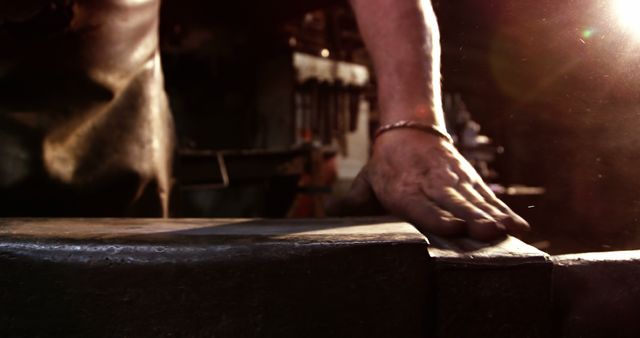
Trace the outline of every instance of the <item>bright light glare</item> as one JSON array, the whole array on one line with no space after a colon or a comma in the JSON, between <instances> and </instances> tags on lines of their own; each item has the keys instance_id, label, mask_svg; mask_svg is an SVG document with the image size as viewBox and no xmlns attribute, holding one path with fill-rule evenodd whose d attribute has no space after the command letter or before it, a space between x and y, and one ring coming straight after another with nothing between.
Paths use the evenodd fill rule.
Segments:
<instances>
[{"instance_id":1,"label":"bright light glare","mask_svg":"<svg viewBox=\"0 0 640 338\"><path fill-rule=\"evenodd\" d=\"M636 0L614 0L614 4L613 2L615 12L621 24L632 33L640 38L640 1Z\"/></svg>"}]
</instances>

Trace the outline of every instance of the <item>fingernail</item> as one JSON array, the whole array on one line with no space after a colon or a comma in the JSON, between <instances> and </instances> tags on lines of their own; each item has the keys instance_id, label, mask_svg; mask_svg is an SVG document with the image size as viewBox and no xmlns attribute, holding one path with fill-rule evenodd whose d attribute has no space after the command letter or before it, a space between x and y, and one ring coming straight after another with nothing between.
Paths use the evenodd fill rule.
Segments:
<instances>
[{"instance_id":1,"label":"fingernail","mask_svg":"<svg viewBox=\"0 0 640 338\"><path fill-rule=\"evenodd\" d=\"M519 215L514 213L511 216L515 221L528 227L530 226L528 222L523 218Z\"/></svg>"},{"instance_id":2,"label":"fingernail","mask_svg":"<svg viewBox=\"0 0 640 338\"><path fill-rule=\"evenodd\" d=\"M520 217L517 217L519 218L515 220L522 225L526 232L527 231L531 231L531 227L529 223L527 221Z\"/></svg>"}]
</instances>

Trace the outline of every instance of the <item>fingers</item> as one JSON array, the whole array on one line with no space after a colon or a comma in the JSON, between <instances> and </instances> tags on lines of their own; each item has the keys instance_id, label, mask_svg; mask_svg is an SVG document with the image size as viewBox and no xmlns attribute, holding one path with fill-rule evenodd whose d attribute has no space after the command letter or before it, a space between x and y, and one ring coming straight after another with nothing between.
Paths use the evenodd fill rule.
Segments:
<instances>
[{"instance_id":1,"label":"fingers","mask_svg":"<svg viewBox=\"0 0 640 338\"><path fill-rule=\"evenodd\" d=\"M419 191L412 194L401 196L391 207L391 212L403 218L421 230L432 234L449 237L465 234L466 225L464 221L455 217L450 213L440 208Z\"/></svg>"},{"instance_id":2,"label":"fingers","mask_svg":"<svg viewBox=\"0 0 640 338\"><path fill-rule=\"evenodd\" d=\"M528 222L521 217L508 207L504 202L497 198L493 192L485 183L482 181L474 185L476 191L489 203L497 208L505 214L509 215L511 222L508 224L506 224L509 228L510 233L515 234L521 234L530 230Z\"/></svg>"},{"instance_id":3,"label":"fingers","mask_svg":"<svg viewBox=\"0 0 640 338\"><path fill-rule=\"evenodd\" d=\"M466 225L464 221L455 217L450 213L442 209L437 206L418 190L414 193L406 194L390 199L391 203L387 207L391 213L401 217L423 231L442 236L453 236L460 235L465 233ZM356 178L347 196L327 206L327 214L334 216L357 215L370 215L381 211L382 207L369 183L366 178L366 168Z\"/></svg>"},{"instance_id":4,"label":"fingers","mask_svg":"<svg viewBox=\"0 0 640 338\"><path fill-rule=\"evenodd\" d=\"M507 233L518 235L530 228L526 222L495 196L491 190L481 180L447 171L441 175L437 175L417 185L407 184L398 184L388 185L390 175L382 175L367 165L355 179L349 192L345 197L328 205L327 214L335 216L358 216L378 214L383 211L383 207L393 214L403 218L423 231L442 236L453 236L466 234L475 239L489 241L500 239ZM472 185L473 181L480 182Z\"/></svg>"},{"instance_id":5,"label":"fingers","mask_svg":"<svg viewBox=\"0 0 640 338\"><path fill-rule=\"evenodd\" d=\"M492 216L495 220L500 221L509 217L506 213L503 212L495 206L488 203L480 193L474 189L470 183L462 183L458 185L457 190L461 195L475 206L479 208L487 213Z\"/></svg>"},{"instance_id":6,"label":"fingers","mask_svg":"<svg viewBox=\"0 0 640 338\"><path fill-rule=\"evenodd\" d=\"M364 216L380 214L382 209L369 183L365 178L365 169L362 170L354 180L354 181L349 191L345 197L329 202L326 207L326 211L329 216Z\"/></svg>"},{"instance_id":7,"label":"fingers","mask_svg":"<svg viewBox=\"0 0 640 338\"><path fill-rule=\"evenodd\" d=\"M498 221L488 212L474 205L453 187L444 187L434 196L430 196L439 206L448 211L454 216L463 220L467 223L468 231L469 236L479 240L488 241L504 237L506 229L504 225ZM474 198L471 194L470 197Z\"/></svg>"},{"instance_id":8,"label":"fingers","mask_svg":"<svg viewBox=\"0 0 640 338\"><path fill-rule=\"evenodd\" d=\"M475 206L490 214L495 220L504 225L508 233L512 235L521 236L524 230L522 227L521 223L508 212L489 202L469 183L461 183L457 188L462 195ZM515 215L518 219L519 216ZM509 208L504 205L505 208Z\"/></svg>"},{"instance_id":9,"label":"fingers","mask_svg":"<svg viewBox=\"0 0 640 338\"><path fill-rule=\"evenodd\" d=\"M460 161L458 166L454 166L453 170L460 179L460 182L479 182L475 184L467 183L461 183L457 190L473 204L492 215L498 221L504 224L510 234L518 236L529 230L530 228L527 222L509 208L505 203L498 199L488 186L482 180L470 164L466 161ZM500 213L495 213L496 208Z\"/></svg>"}]
</instances>

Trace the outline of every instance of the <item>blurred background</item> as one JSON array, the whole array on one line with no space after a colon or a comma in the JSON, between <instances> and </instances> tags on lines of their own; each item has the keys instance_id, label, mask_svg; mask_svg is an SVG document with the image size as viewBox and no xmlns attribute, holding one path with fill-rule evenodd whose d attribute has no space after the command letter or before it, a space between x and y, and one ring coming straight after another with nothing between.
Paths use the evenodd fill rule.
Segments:
<instances>
[{"instance_id":1,"label":"blurred background","mask_svg":"<svg viewBox=\"0 0 640 338\"><path fill-rule=\"evenodd\" d=\"M640 72L637 53L640 48L640 4L633 1L521 0L433 1L442 34L444 99L448 128L455 136L458 147L505 201L534 225L528 241L552 253L637 247L640 206L640 177L635 173L640 164ZM201 0L165 0L162 11L161 42L166 84L177 126L179 144L171 215L181 217L322 217L326 201L343 194L368 157L372 132L377 128L376 79L350 8L342 1L319 1L318 6L283 7L275 1L259 4L222 4Z\"/></svg>"}]
</instances>

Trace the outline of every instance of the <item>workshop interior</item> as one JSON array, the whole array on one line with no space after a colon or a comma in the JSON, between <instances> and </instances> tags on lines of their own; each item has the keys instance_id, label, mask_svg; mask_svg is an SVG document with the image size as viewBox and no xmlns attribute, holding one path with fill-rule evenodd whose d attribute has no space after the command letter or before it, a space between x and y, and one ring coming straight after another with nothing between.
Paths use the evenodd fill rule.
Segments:
<instances>
[{"instance_id":1,"label":"workshop interior","mask_svg":"<svg viewBox=\"0 0 640 338\"><path fill-rule=\"evenodd\" d=\"M640 0L431 0L440 29L443 106L447 129L456 147L498 197L529 222L532 230L518 238L508 236L490 243L463 238L444 238L423 232L381 210L363 218L335 217L328 210L345 196L370 157L381 119L377 76L347 0L249 1L163 0L160 8L159 41L149 40L135 20L154 20L145 6L157 6L158 0L23 0L19 3L0 0L0 39L12 48L0 47L0 159L10 159L0 165L0 217L0 246L0 337L78 336L147 337L637 337L640 268L640 156ZM88 57L107 69L131 61L119 59L118 48L127 48L128 39L141 39L140 51L157 42L161 72L144 68L108 121L94 103L119 99L68 69L75 69L58 37L73 20L86 20L88 33L77 39L96 38L103 22L73 9L73 2L83 2L88 10L125 11L117 25L121 35L109 35L114 48L90 50ZM72 195L60 185L26 177L47 163L61 179L133 164L145 174L167 163L171 173L167 182L156 182L166 217L143 218L160 203L138 204L129 218L111 216L107 211L115 196L134 196L147 203L147 190L118 191L108 178L98 187L107 194ZM143 151L118 154L123 141L140 145L144 128L165 131L166 142L148 146L172 150L169 157L146 157ZM56 218L45 213L62 206L85 216L84 207L103 204L99 218ZM33 142L48 125L64 120L84 135L70 138L63 129L45 142ZM48 52L22 56L16 48L37 40ZM90 76L117 87L122 84L116 75L97 72ZM14 72L7 56L36 67ZM150 83L164 85L166 100L160 94L147 92ZM69 114L68 101L86 110L86 114ZM70 174L74 156L89 159ZM130 111L141 111L160 118L144 121ZM162 109L169 109L172 117L163 120ZM27 204L26 193L37 197Z\"/></svg>"},{"instance_id":2,"label":"workshop interior","mask_svg":"<svg viewBox=\"0 0 640 338\"><path fill-rule=\"evenodd\" d=\"M441 29L443 102L448 132L453 136L456 146L500 198L531 223L533 231L524 240L549 252L604 251L636 247L639 239L640 181L636 173L640 140L637 135L639 79L637 53L640 47L637 7L634 1L537 1L464 0L432 2ZM376 89L376 77L353 13L346 1L321 1L313 4L249 3L165 0L161 5L159 45L166 92L175 125L175 149L173 153L169 216L174 217L236 217L309 218L326 217L326 206L344 195L369 156L376 129L380 126ZM71 1L26 2L25 18L0 22L2 29L25 40L45 31L53 32L71 19ZM9 182L21 168L18 163L2 172ZM10 110L13 87L4 88L3 98ZM21 83L27 88L37 77L38 69ZM11 138L5 135L2 139L12 157ZM107 202L109 195L96 194L90 198ZM7 207L17 199L9 197L2 201ZM35 185L35 190L46 191L54 188ZM11 15L14 4L2 9ZM44 81L42 86L57 86ZM31 124L47 123L36 119Z\"/></svg>"},{"instance_id":3,"label":"workshop interior","mask_svg":"<svg viewBox=\"0 0 640 338\"><path fill-rule=\"evenodd\" d=\"M601 251L633 247L638 241L640 182L636 173L640 142L638 138L638 51L640 47L640 34L634 1L530 1L466 0L462 1L433 1L441 30L443 99L448 131L454 136L457 147L502 199L533 225L527 241L552 252ZM163 65L178 136L172 215L179 217L323 217L326 201L345 193L369 155L373 133L379 125L376 98L376 78L349 5L338 3L294 16L284 15L276 4L257 13L238 9L242 16L211 20L219 5L194 1L192 6L169 0L163 5L161 39Z\"/></svg>"}]
</instances>

